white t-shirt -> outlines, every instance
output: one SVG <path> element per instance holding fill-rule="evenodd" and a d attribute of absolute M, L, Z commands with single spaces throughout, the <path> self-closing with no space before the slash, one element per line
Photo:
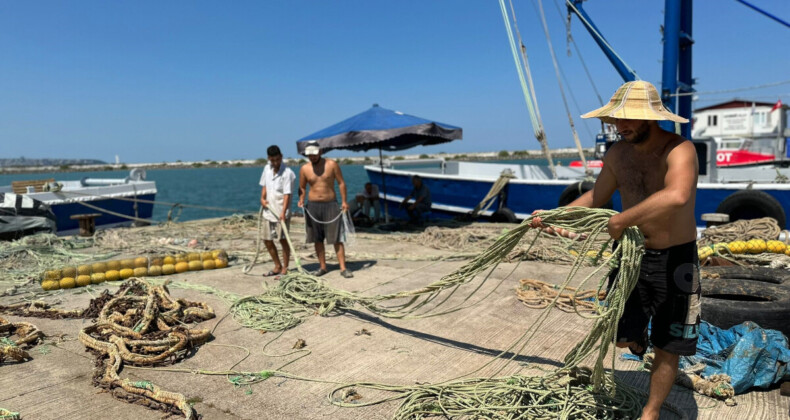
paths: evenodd
<path fill-rule="evenodd" d="M 266 187 L 266 200 L 277 213 L 276 217 L 268 211 L 264 211 L 264 216 L 268 221 L 277 222 L 284 204 L 284 195 L 293 195 L 294 183 L 296 177 L 292 170 L 283 164 L 280 165 L 279 171 L 275 174 L 269 163 L 264 168 L 259 184 L 263 187 Z M 290 209 L 286 213 L 286 217 L 290 217 Z"/>

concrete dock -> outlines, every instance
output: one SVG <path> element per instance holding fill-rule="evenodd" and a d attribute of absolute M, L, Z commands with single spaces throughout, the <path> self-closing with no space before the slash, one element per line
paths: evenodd
<path fill-rule="evenodd" d="M 533 324 L 542 311 L 528 308 L 513 293 L 520 278 L 531 278 L 559 284 L 567 277 L 569 265 L 532 261 L 501 263 L 471 301 L 477 302 L 505 279 L 487 298 L 466 309 L 448 315 L 416 319 L 383 319 L 361 308 L 325 317 L 316 316 L 281 334 L 244 328 L 227 315 L 230 306 L 217 296 L 171 286 L 172 296 L 209 303 L 218 317 L 200 324 L 200 328 L 214 328 L 214 339 L 177 364 L 165 368 L 212 371 L 234 370 L 255 372 L 277 368 L 296 358 L 282 370 L 302 377 L 338 382 L 377 382 L 389 384 L 410 384 L 448 380 L 475 371 L 496 357 Z M 0 315 L 7 320 L 33 322 L 47 335 L 45 341 L 29 351 L 34 360 L 0 365 L 0 407 L 20 413 L 22 419 L 98 419 L 133 420 L 162 418 L 166 414 L 122 401 L 91 384 L 95 359 L 77 339 L 78 333 L 91 320 L 56 320 Z M 336 386 L 332 384 L 274 377 L 250 387 L 236 387 L 225 377 L 132 368 L 123 368 L 120 377 L 150 381 L 167 390 L 193 398 L 195 411 L 205 419 L 390 419 L 400 402 L 396 401 L 365 407 L 343 408 L 332 405 L 327 396 Z M 354 279 L 341 278 L 336 261 L 330 260 L 330 272 L 322 278 L 333 287 L 372 295 L 419 288 L 465 264 L 465 260 L 433 261 L 437 257 L 454 255 L 458 250 L 434 248 L 403 240 L 396 234 L 359 232 L 356 243 L 346 251 Z M 253 221 L 214 231 L 220 221 L 187 222 L 174 229 L 159 227 L 119 229 L 116 249 L 122 257 L 137 257 L 140 247 L 122 245 L 127 232 L 151 249 L 166 252 L 173 239 L 198 238 L 200 250 L 222 248 L 240 257 L 227 268 L 170 275 L 172 281 L 209 286 L 241 295 L 255 295 L 277 280 L 261 276 L 272 268 L 264 249 L 263 260 L 247 275 L 241 269 L 255 251 L 256 230 Z M 725 420 L 756 419 L 775 420 L 789 417 L 790 398 L 780 396 L 779 390 L 753 391 L 735 397 L 735 408 L 676 385 L 667 401 L 690 418 Z M 535 371 L 535 367 L 551 369 L 561 365 L 562 358 L 584 336 L 592 323 L 575 314 L 553 311 L 541 329 L 501 374 Z M 102 289 L 117 290 L 119 282 L 85 288 L 51 292 L 36 297 L 66 309 L 81 309 Z M 638 363 L 617 358 L 616 375 L 632 386 L 646 391 L 649 375 Z M 303 226 L 295 219 L 291 230 L 305 268 L 317 269 L 311 248 L 303 244 Z M 28 285 L 14 295 L 0 297 L 0 306 L 27 299 L 36 286 Z M 385 396 L 379 392 L 358 388 L 360 404 Z M 305 340 L 304 352 L 294 353 L 294 343 Z M 448 303 L 459 302 L 467 294 L 457 293 Z M 78 251 L 88 253 L 108 250 L 96 247 Z M 661 418 L 679 418 L 666 409 Z M 492 374 L 489 367 L 472 376 Z"/>

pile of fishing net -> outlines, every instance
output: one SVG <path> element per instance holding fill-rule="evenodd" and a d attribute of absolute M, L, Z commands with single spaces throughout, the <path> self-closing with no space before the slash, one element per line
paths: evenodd
<path fill-rule="evenodd" d="M 408 234 L 397 236 L 400 240 L 419 244 L 431 248 L 443 250 L 450 250 L 461 253 L 468 252 L 475 252 L 491 245 L 514 228 L 514 224 L 503 224 L 489 223 L 487 224 L 471 224 L 444 226 L 432 226 L 417 234 Z M 578 243 L 558 236 L 545 234 L 536 231 L 527 236 L 505 256 L 504 260 L 510 262 L 514 261 L 529 260 L 569 264 L 576 260 L 578 253 Z M 603 238 L 592 238 L 596 245 L 603 245 L 607 240 Z M 594 265 L 595 261 L 588 259 L 585 263 L 589 265 Z"/>
<path fill-rule="evenodd" d="M 0 365 L 7 360 L 15 362 L 23 362 L 31 359 L 26 349 L 33 346 L 43 339 L 44 335 L 35 325 L 25 322 L 10 322 L 0 317 Z"/>
<path fill-rule="evenodd" d="M 214 311 L 204 303 L 171 298 L 166 286 L 154 286 L 134 277 L 126 281 L 115 294 L 104 293 L 92 301 L 88 308 L 81 310 L 64 311 L 52 308 L 41 302 L 0 307 L 0 312 L 12 313 L 20 316 L 58 318 L 95 318 L 95 323 L 82 329 L 79 334 L 79 340 L 96 358 L 96 369 L 93 380 L 95 385 L 107 390 L 117 398 L 174 414 L 182 414 L 189 419 L 195 416 L 193 409 L 182 394 L 167 391 L 148 381 L 134 381 L 120 378 L 119 374 L 125 364 L 136 366 L 150 366 L 176 363 L 185 357 L 190 350 L 212 338 L 208 329 L 190 328 L 191 324 L 214 318 Z"/>

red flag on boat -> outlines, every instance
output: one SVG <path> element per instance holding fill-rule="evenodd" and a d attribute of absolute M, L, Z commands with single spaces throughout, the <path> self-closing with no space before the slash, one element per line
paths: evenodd
<path fill-rule="evenodd" d="M 781 100 L 780 98 L 777 102 L 769 112 L 773 112 L 774 110 L 782 108 L 782 104 L 783 105 Z"/>

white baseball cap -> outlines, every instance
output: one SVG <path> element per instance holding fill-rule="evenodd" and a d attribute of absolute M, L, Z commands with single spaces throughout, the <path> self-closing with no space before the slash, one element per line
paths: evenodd
<path fill-rule="evenodd" d="M 318 145 L 312 144 L 305 147 L 304 154 L 307 156 L 313 155 L 317 155 L 320 153 L 320 149 Z"/>

